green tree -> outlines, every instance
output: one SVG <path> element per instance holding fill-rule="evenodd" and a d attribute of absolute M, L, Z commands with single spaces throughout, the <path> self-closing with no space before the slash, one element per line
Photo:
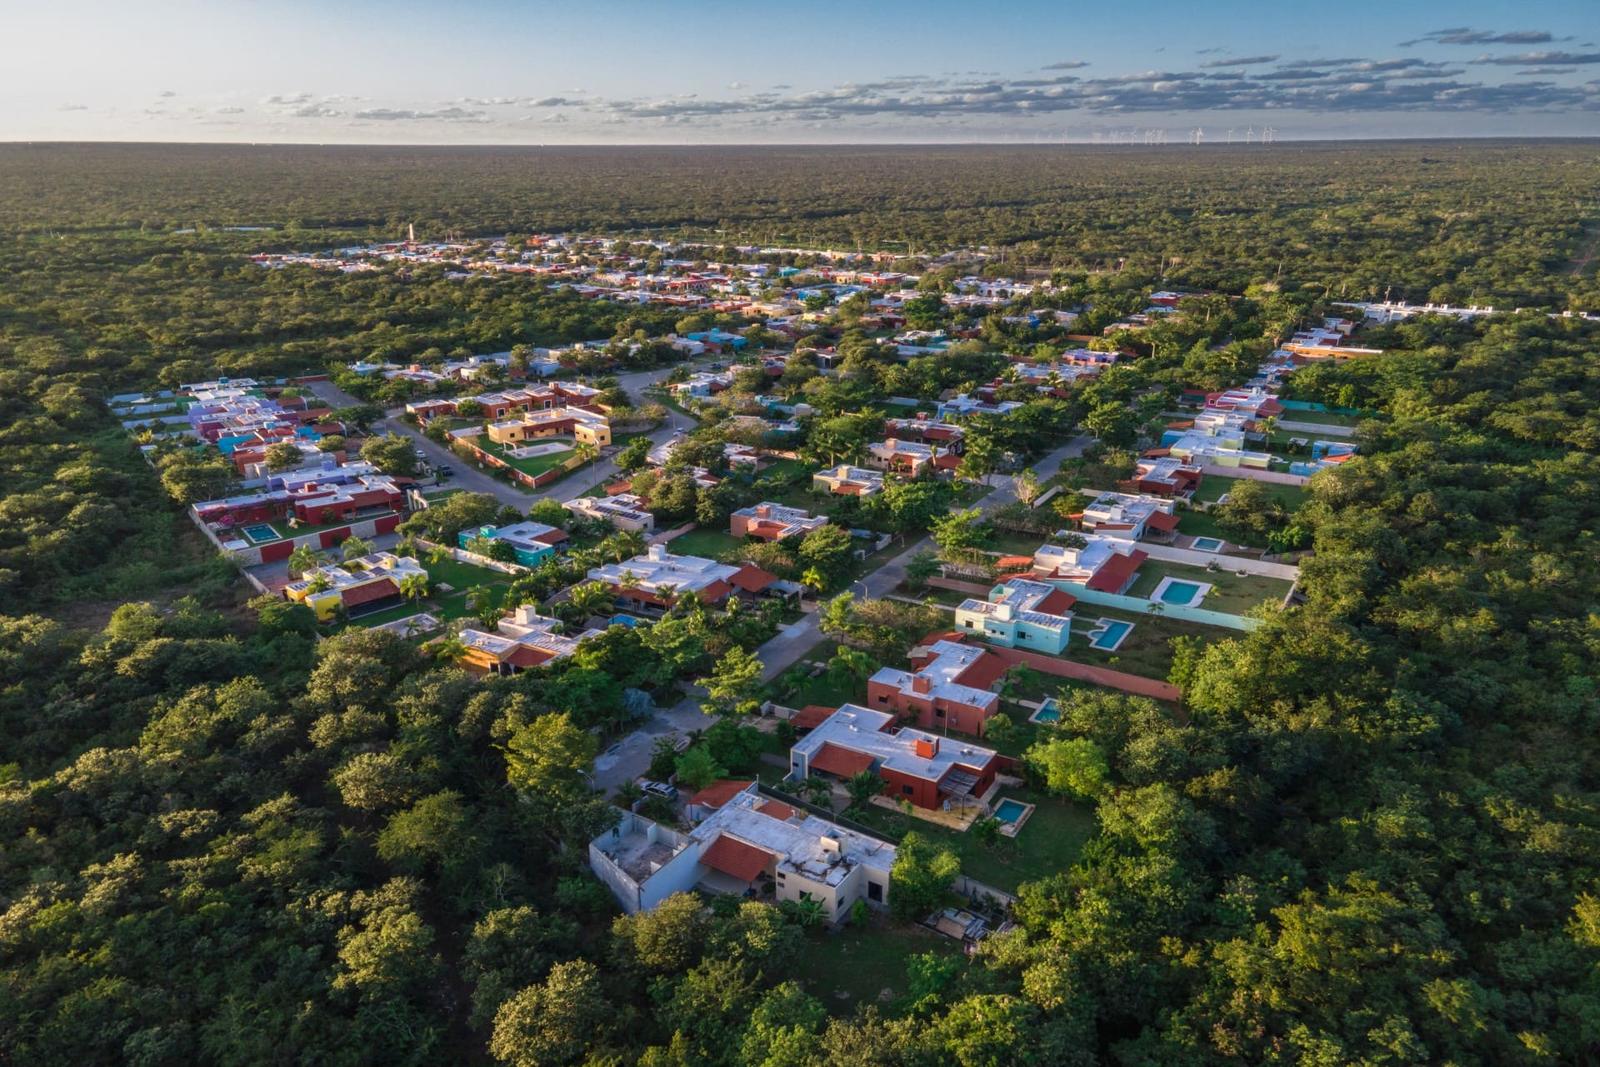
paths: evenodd
<path fill-rule="evenodd" d="M 690 748 L 676 759 L 675 771 L 679 782 L 691 791 L 699 791 L 727 775 L 727 770 L 719 764 L 705 745 L 698 745 Z"/>
<path fill-rule="evenodd" d="M 419 462 L 411 439 L 401 434 L 393 433 L 370 438 L 363 444 L 360 455 L 362 459 L 372 464 L 385 473 L 403 476 L 413 476 L 418 472 Z"/>
<path fill-rule="evenodd" d="M 763 664 L 753 654 L 735 645 L 718 659 L 711 675 L 696 680 L 696 684 L 707 688 L 710 700 L 702 707 L 709 715 L 753 715 L 758 709 L 758 698 Z"/>
<path fill-rule="evenodd" d="M 1051 792 L 1080 799 L 1094 800 L 1104 792 L 1109 774 L 1109 767 L 1104 753 L 1096 743 L 1088 739 L 1059 737 L 1035 743 L 1024 753 L 1024 760 L 1032 772 L 1039 775 Z"/>
<path fill-rule="evenodd" d="M 567 712 L 541 715 L 513 733 L 504 746 L 508 780 L 514 788 L 539 796 L 553 796 L 570 792 L 581 787 L 584 773 L 592 762 L 598 747 L 593 736 L 575 725 Z"/>
<path fill-rule="evenodd" d="M 297 467 L 302 463 L 303 456 L 300 450 L 295 444 L 288 442 L 280 442 L 269 446 L 265 453 L 265 460 L 269 471 L 277 472 Z"/>
<path fill-rule="evenodd" d="M 506 1001 L 496 1013 L 488 1051 L 500 1062 L 511 1067 L 546 1067 L 575 1062 L 586 1050 L 593 1049 L 613 1019 L 614 1011 L 606 998 L 598 967 L 584 959 L 554 964 L 544 982 L 528 986 Z"/>
<path fill-rule="evenodd" d="M 959 860 L 952 850 L 934 847 L 919 833 L 913 831 L 906 834 L 897 846 L 895 859 L 891 872 L 890 908 L 895 917 L 904 920 L 920 920 L 935 910 L 943 901 L 960 870 Z"/>

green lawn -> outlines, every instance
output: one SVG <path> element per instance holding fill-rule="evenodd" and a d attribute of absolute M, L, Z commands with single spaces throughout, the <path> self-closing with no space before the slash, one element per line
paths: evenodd
<path fill-rule="evenodd" d="M 1151 560 L 1140 568 L 1138 576 L 1126 595 L 1147 599 L 1165 576 L 1176 580 L 1208 583 L 1212 585 L 1198 606 L 1204 609 L 1242 615 L 1257 604 L 1264 602 L 1280 603 L 1291 587 L 1291 583 L 1284 580 L 1254 575 L 1242 575 L 1224 568 L 1216 571 L 1188 565 Z"/>
<path fill-rule="evenodd" d="M 669 541 L 666 547 L 674 554 L 696 556 L 718 560 L 724 556 L 742 547 L 744 541 L 723 530 L 698 528 Z"/>
<path fill-rule="evenodd" d="M 1370 416 L 1345 415 L 1332 412 L 1286 410 L 1278 418 L 1279 423 L 1285 421 L 1346 427 L 1354 427 L 1364 421 L 1369 421 Z"/>
<path fill-rule="evenodd" d="M 896 842 L 911 830 L 937 845 L 951 848 L 960 858 L 962 872 L 979 881 L 1012 893 L 1021 885 L 1070 868 L 1096 828 L 1092 811 L 1023 787 L 1003 790 L 1000 797 L 1013 797 L 1038 806 L 1015 838 L 1000 837 L 996 843 L 987 846 L 972 831 L 958 832 L 874 804 L 851 812 L 849 817 Z"/>
<path fill-rule="evenodd" d="M 1232 489 L 1235 484 L 1246 479 L 1206 474 L 1202 479 L 1200 487 L 1195 494 L 1195 500 L 1207 503 L 1215 502 Z M 1308 494 L 1304 487 L 1261 482 L 1267 493 L 1268 499 L 1277 500 L 1291 510 L 1296 509 L 1306 500 Z"/>
<path fill-rule="evenodd" d="M 875 1004 L 886 1008 L 907 992 L 907 958 L 926 953 L 957 956 L 962 952 L 959 943 L 918 925 L 893 923 L 877 915 L 868 926 L 849 925 L 839 930 L 815 930 L 808 933 L 791 973 L 835 1015 L 849 1015 L 860 1005 Z"/>
<path fill-rule="evenodd" d="M 523 444 L 559 443 L 567 446 L 564 450 L 525 458 L 519 458 L 509 455 L 505 447 L 489 440 L 485 434 L 470 440 L 487 453 L 502 460 L 528 476 L 537 476 L 562 465 L 572 458 L 575 452 L 574 442 L 570 438 L 556 437 L 530 441 Z"/>
<path fill-rule="evenodd" d="M 1237 544 L 1260 548 L 1267 547 L 1264 543 L 1226 532 L 1212 515 L 1192 510 L 1179 511 L 1178 532 L 1195 537 L 1214 537 Z"/>

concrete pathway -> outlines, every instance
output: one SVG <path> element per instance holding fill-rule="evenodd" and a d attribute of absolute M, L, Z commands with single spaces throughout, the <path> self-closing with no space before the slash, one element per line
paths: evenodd
<path fill-rule="evenodd" d="M 1139 541 L 1138 546 L 1152 559 L 1203 567 L 1215 561 L 1223 570 L 1237 572 L 1242 571 L 1250 574 L 1293 581 L 1299 580 L 1299 569 L 1296 565 L 1265 561 L 1253 558 L 1200 552 Z"/>
<path fill-rule="evenodd" d="M 1346 438 L 1355 436 L 1355 427 L 1329 424 L 1285 420 L 1280 418 L 1275 425 L 1277 429 L 1327 438 L 1332 437 Z"/>

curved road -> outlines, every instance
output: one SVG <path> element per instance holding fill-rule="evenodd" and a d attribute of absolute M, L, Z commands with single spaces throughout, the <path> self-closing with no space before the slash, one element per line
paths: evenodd
<path fill-rule="evenodd" d="M 548 498 L 563 502 L 574 499 L 595 485 L 614 479 L 618 473 L 613 458 L 605 458 L 541 492 L 525 491 L 478 469 L 401 419 L 404 409 L 393 409 L 372 426 L 376 432 L 401 434 L 411 439 L 427 458 L 430 465 L 449 464 L 454 468 L 453 486 L 470 491 L 492 495 L 505 504 L 524 512 L 537 499 Z M 616 375 L 619 385 L 631 396 L 637 398 L 643 390 L 664 381 L 678 363 L 671 366 Z M 668 417 L 663 425 L 650 433 L 650 439 L 657 444 L 667 441 L 675 434 L 692 429 L 697 424 L 692 418 L 668 406 Z M 307 387 L 331 407 L 355 406 L 363 402 L 328 381 L 308 383 Z"/>

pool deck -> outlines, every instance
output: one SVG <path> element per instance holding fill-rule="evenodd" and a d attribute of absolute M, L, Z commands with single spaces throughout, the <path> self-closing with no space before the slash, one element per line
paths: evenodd
<path fill-rule="evenodd" d="M 995 817 L 999 819 L 998 812 L 1000 807 L 1008 803 L 1017 804 L 1024 810 L 1012 821 L 1000 820 L 1000 833 L 1006 836 L 1015 837 L 1022 827 L 1028 820 L 1036 809 L 1035 804 L 1015 800 L 1014 798 L 1004 798 L 995 805 Z"/>

